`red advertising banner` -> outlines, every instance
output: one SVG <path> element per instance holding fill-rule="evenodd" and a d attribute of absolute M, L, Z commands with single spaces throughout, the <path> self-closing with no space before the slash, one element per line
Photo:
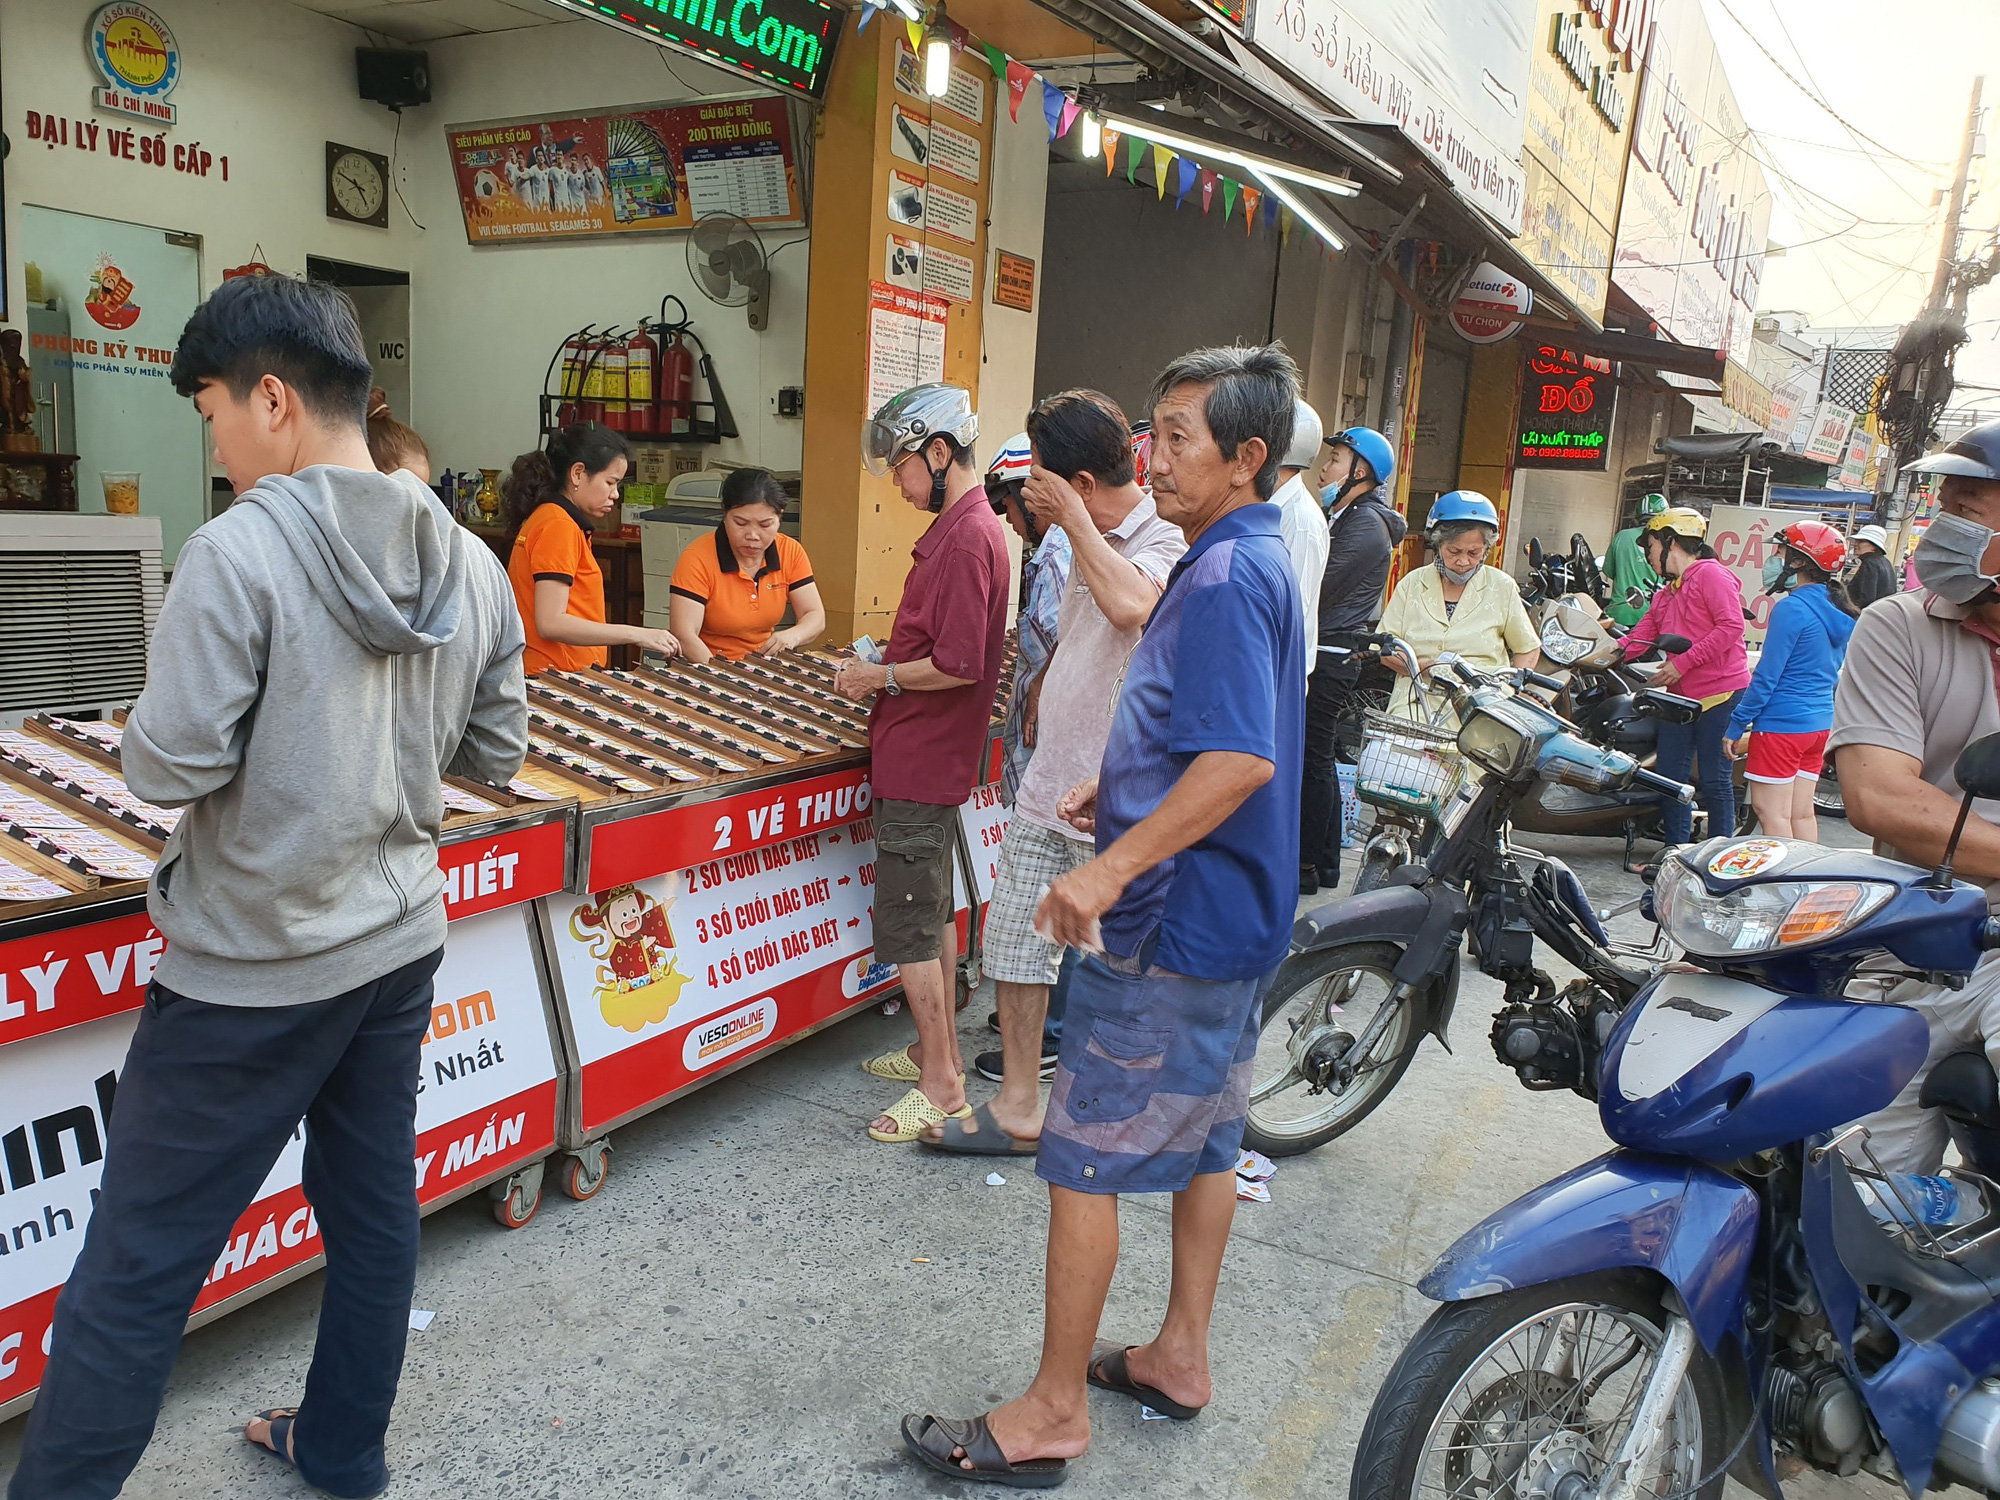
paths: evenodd
<path fill-rule="evenodd" d="M 641 107 L 563 119 L 532 120 L 447 128 L 447 139 L 469 242 L 479 244 L 681 229 L 710 214 L 734 214 L 756 225 L 802 224 L 803 204 L 788 104 L 782 98 L 765 98 Z"/>
<path fill-rule="evenodd" d="M 166 944 L 144 911 L 129 915 L 0 943 L 0 1046 L 139 1007 Z"/>
<path fill-rule="evenodd" d="M 692 867 L 705 861 L 724 860 L 764 846 L 832 828 L 866 814 L 873 803 L 867 767 L 855 767 L 784 785 L 599 824 L 589 831 L 588 889 L 596 891 Z"/>
<path fill-rule="evenodd" d="M 568 830 L 566 822 L 558 820 L 482 838 L 474 838 L 440 847 L 438 860 L 445 879 L 445 901 L 448 918 L 455 919 L 512 905 L 559 891 L 564 885 Z"/>

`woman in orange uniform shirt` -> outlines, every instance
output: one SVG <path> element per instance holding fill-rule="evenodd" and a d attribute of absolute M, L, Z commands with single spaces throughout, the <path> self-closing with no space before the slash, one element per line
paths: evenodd
<path fill-rule="evenodd" d="M 701 662 L 718 655 L 730 660 L 809 645 L 822 635 L 827 619 L 803 546 L 779 530 L 785 495 L 775 478 L 765 469 L 747 468 L 730 472 L 721 489 L 722 521 L 713 534 L 688 545 L 678 561 L 671 580 L 670 622 L 690 661 Z M 789 602 L 797 623 L 783 631 L 776 628 Z"/>
<path fill-rule="evenodd" d="M 532 677 L 549 668 L 576 671 L 606 664 L 610 645 L 634 645 L 672 657 L 681 647 L 670 631 L 606 622 L 603 576 L 591 549 L 591 523 L 616 508 L 631 454 L 623 435 L 595 423 L 564 428 L 550 439 L 547 449 L 519 456 L 502 490 L 508 513 L 516 528 L 508 572 L 526 633 L 525 672 Z"/>

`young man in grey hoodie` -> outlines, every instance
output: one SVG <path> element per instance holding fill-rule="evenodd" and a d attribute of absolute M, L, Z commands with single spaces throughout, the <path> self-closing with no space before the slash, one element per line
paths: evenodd
<path fill-rule="evenodd" d="M 188 321 L 170 375 L 204 417 L 238 500 L 184 545 L 153 636 L 148 683 L 125 726 L 124 771 L 136 794 L 184 812 L 152 879 L 148 911 L 167 942 L 119 1082 L 100 1191 L 83 1250 L 56 1306 L 49 1362 L 8 1494 L 14 1500 L 113 1497 L 145 1449 L 188 1314 L 229 1233 L 301 1120 L 305 1127 L 304 1181 L 328 1258 L 318 1339 L 301 1404 L 253 1420 L 245 1432 L 336 1496 L 372 1496 L 388 1484 L 383 1441 L 403 1357 L 419 1241 L 413 1153 L 418 1068 L 446 926 L 437 856 L 443 771 L 502 786 L 519 770 L 527 746 L 521 627 L 504 571 L 412 474 L 375 471 L 363 429 L 371 372 L 351 305 L 339 291 L 275 276 L 227 281 Z"/>

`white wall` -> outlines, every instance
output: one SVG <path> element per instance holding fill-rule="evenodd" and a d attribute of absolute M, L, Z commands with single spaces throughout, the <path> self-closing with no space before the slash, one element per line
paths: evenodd
<path fill-rule="evenodd" d="M 681 296 L 716 366 L 743 437 L 708 450 L 712 457 L 791 471 L 801 466 L 802 422 L 769 414 L 769 398 L 783 385 L 803 385 L 807 243 L 793 244 L 773 260 L 770 327 L 762 334 L 750 330 L 744 309 L 718 307 L 697 293 L 687 272 L 685 233 L 552 244 L 468 245 L 444 138 L 447 125 L 747 92 L 747 81 L 677 56 L 670 67 L 660 50 L 586 19 L 563 24 L 430 43 L 433 103 L 404 115 L 405 194 L 425 230 L 412 235 L 412 423 L 428 440 L 435 468 L 501 467 L 536 443 L 536 400 L 551 354 L 567 334 L 586 323 L 627 325 L 656 312 L 665 292 Z M 762 231 L 767 251 L 806 231 Z"/>
<path fill-rule="evenodd" d="M 395 116 L 356 97 L 352 48 L 364 39 L 353 27 L 276 0 L 175 0 L 163 10 L 182 50 L 182 80 L 170 96 L 179 120 L 165 135 L 169 146 L 197 144 L 217 160 L 206 178 L 111 156 L 104 133 L 129 126 L 143 133 L 142 121 L 92 110 L 89 96 L 99 78 L 85 56 L 85 31 L 99 0 L 7 0 L 0 8 L 0 96 L 12 152 L 5 164 L 9 306 L 18 308 L 24 298 L 18 207 L 34 204 L 200 235 L 203 290 L 219 283 L 222 269 L 250 260 L 259 242 L 269 265 L 302 273 L 308 253 L 393 269 L 407 269 L 414 232 L 394 215 L 388 231 L 330 221 L 324 213 L 324 143 L 329 140 L 390 154 Z M 28 111 L 69 118 L 98 124 L 100 149 L 50 148 L 28 138 Z M 224 182 L 219 158 L 229 157 L 229 179 Z"/>

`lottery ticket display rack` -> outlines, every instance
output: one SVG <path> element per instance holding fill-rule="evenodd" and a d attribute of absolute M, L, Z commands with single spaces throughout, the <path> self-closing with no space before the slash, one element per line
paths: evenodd
<path fill-rule="evenodd" d="M 450 927 L 422 1062 L 416 1166 L 425 1212 L 484 1190 L 500 1224 L 518 1228 L 534 1216 L 549 1171 L 566 1195 L 588 1200 L 606 1183 L 610 1130 L 889 995 L 895 974 L 872 959 L 873 833 L 864 710 L 833 694 L 831 658 L 792 657 L 547 675 L 531 684 L 529 762 L 508 792 L 450 784 L 440 858 Z M 164 943 L 146 916 L 144 884 L 177 815 L 137 799 L 118 773 L 122 722 L 39 715 L 0 737 L 0 1420 L 33 1401 L 55 1297 L 81 1244 L 124 1053 Z M 318 1228 L 300 1186 L 303 1137 L 295 1137 L 230 1238 L 196 1306 L 206 1322 L 320 1265 Z M 962 839 L 960 949 L 976 975 L 977 917 L 991 877 Z M 962 812 L 961 829 L 998 841 L 981 789 Z"/>

